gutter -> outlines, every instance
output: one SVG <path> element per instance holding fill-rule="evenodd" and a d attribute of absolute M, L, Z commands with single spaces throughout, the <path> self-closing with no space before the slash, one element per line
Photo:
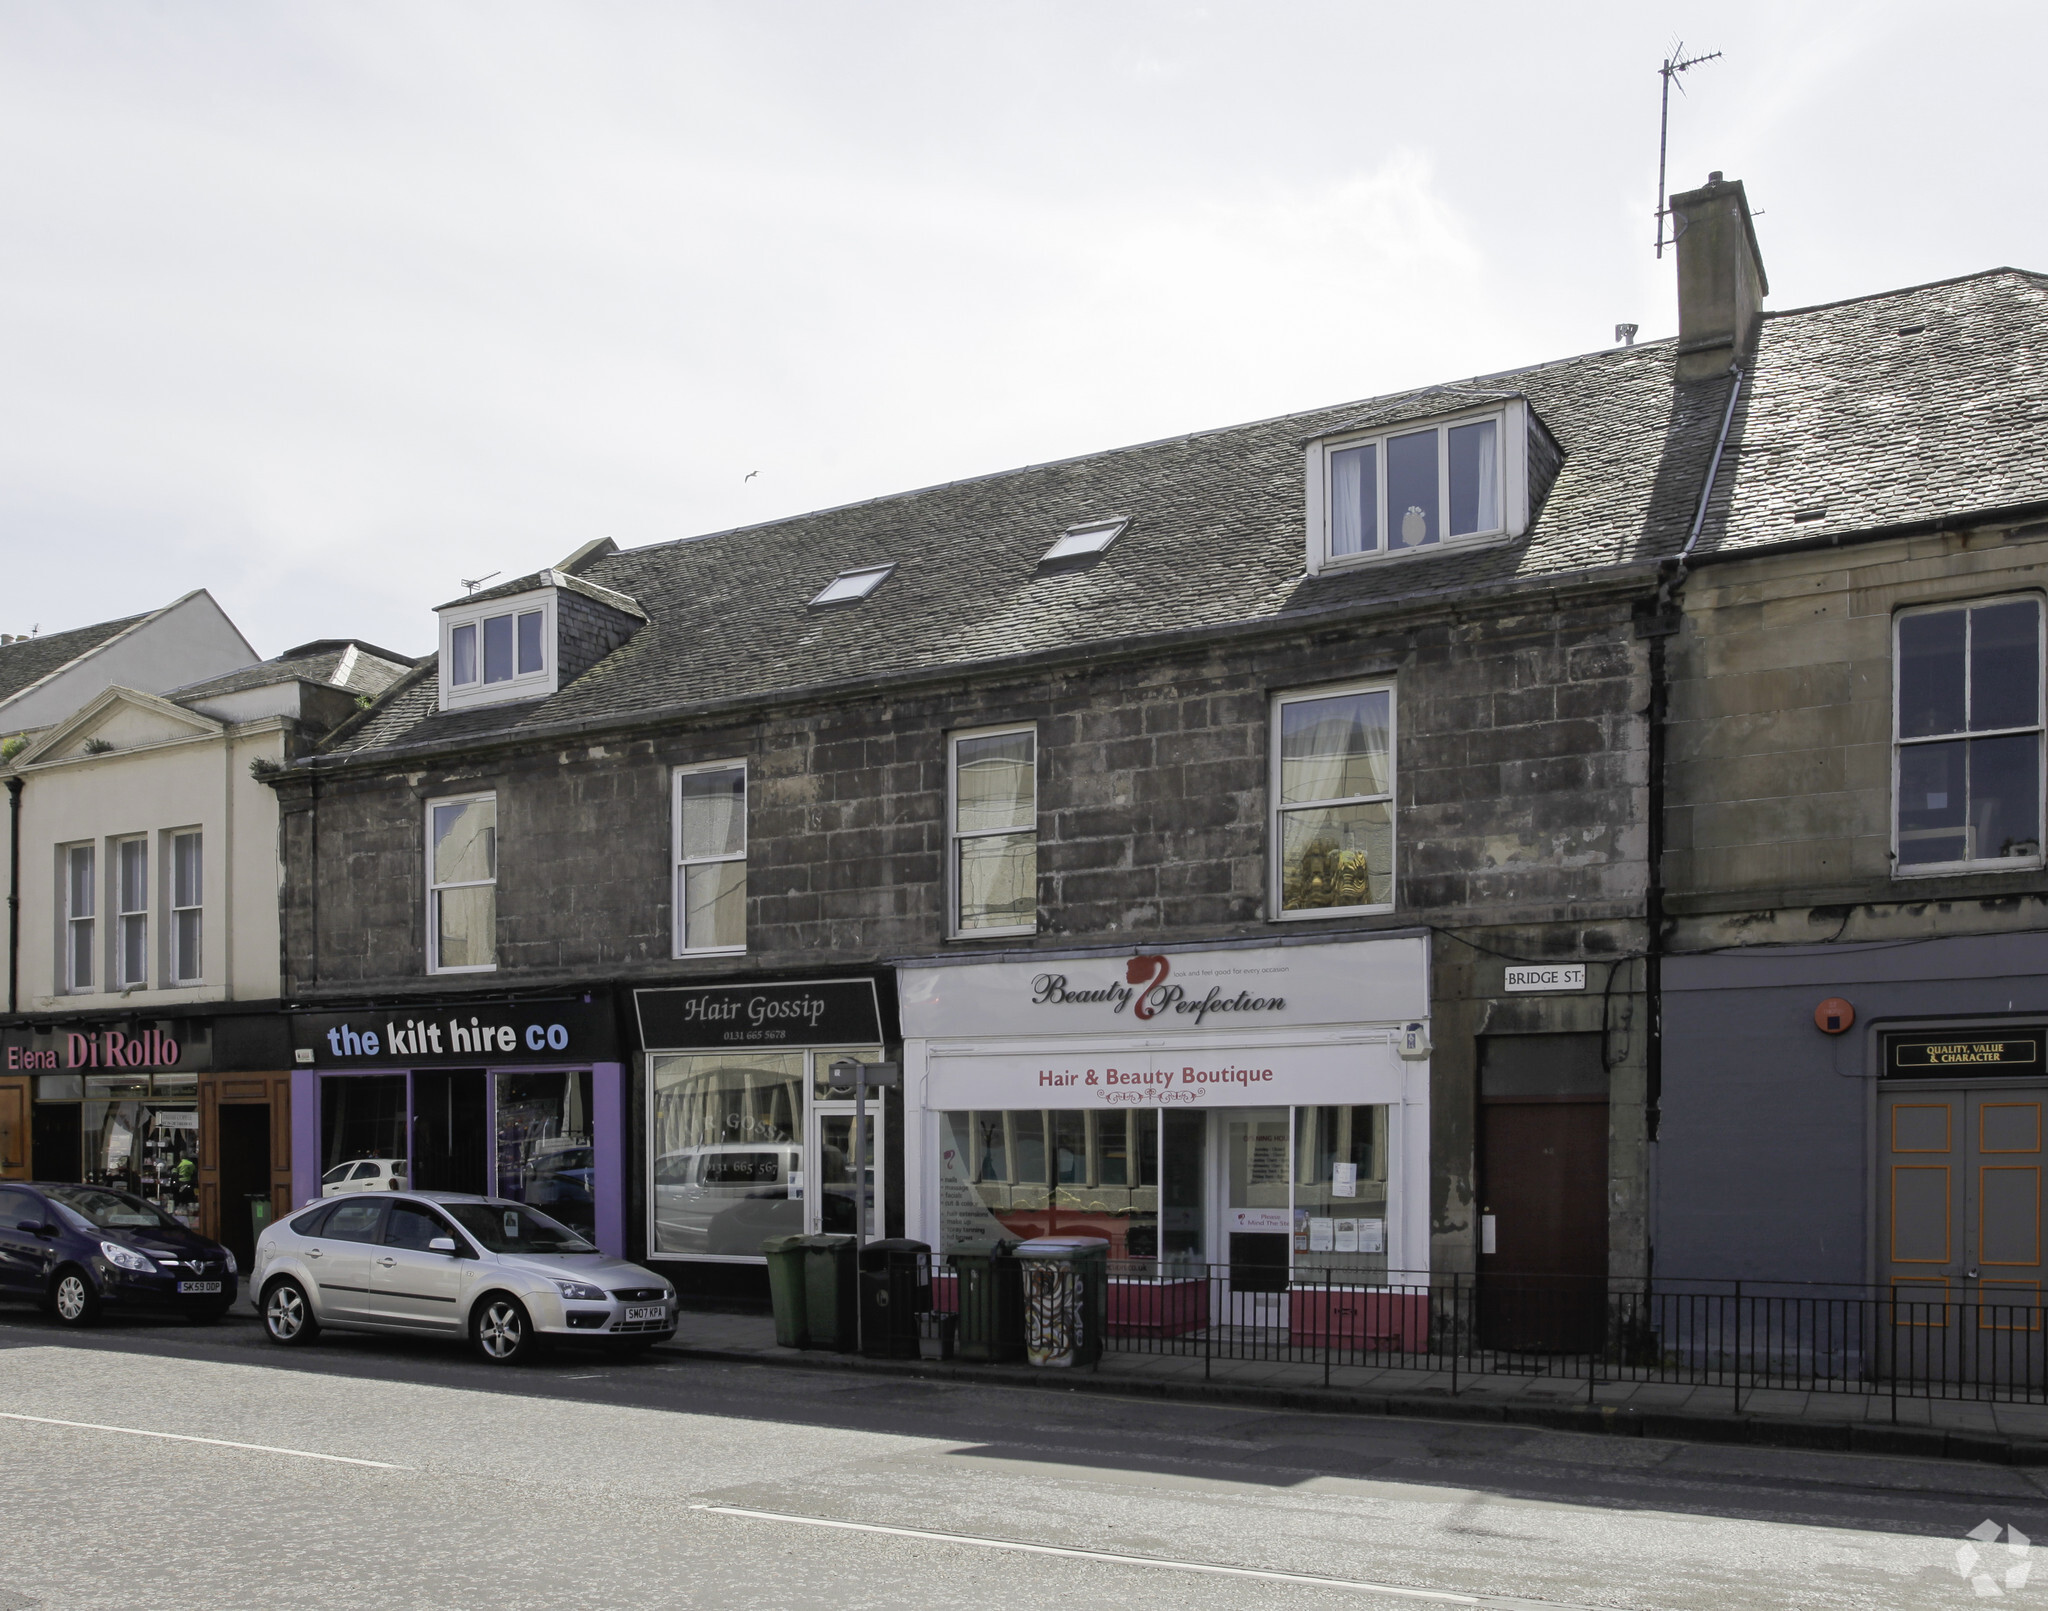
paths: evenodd
<path fill-rule="evenodd" d="M 317 772 L 405 764 L 449 754 L 464 757 L 610 734 L 627 734 L 684 720 L 734 716 L 868 694 L 981 680 L 1078 664 L 1093 668 L 1147 659 L 1162 652 L 1214 642 L 1281 635 L 1328 626 L 1441 609 L 1446 601 L 1486 601 L 1517 593 L 1592 596 L 1630 588 L 1653 574 L 1659 562 L 1648 558 L 1539 578 L 1517 577 L 1490 584 L 1429 589 L 1392 598 L 1345 602 L 1268 617 L 1127 638 L 1111 648 L 1100 644 L 1068 646 L 976 662 L 888 672 L 761 693 L 745 694 L 423 744 L 308 756 L 268 778 L 273 784 Z"/>
<path fill-rule="evenodd" d="M 18 1011 L 20 921 L 21 818 L 24 778 L 11 773 L 6 780 L 9 804 L 9 889 L 7 901 L 8 913 L 8 992 L 7 1011 L 11 1016 Z"/>

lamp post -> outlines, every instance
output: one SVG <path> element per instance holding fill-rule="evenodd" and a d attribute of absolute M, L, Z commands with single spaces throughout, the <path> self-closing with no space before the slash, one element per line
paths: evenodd
<path fill-rule="evenodd" d="M 893 1063 L 865 1063 L 852 1059 L 839 1059 L 828 1066 L 828 1089 L 835 1095 L 853 1094 L 855 1102 L 853 1129 L 853 1178 L 856 1215 L 856 1248 L 864 1246 L 867 1233 L 868 1182 L 866 1097 L 869 1089 L 890 1089 L 900 1086 L 901 1066 Z"/>

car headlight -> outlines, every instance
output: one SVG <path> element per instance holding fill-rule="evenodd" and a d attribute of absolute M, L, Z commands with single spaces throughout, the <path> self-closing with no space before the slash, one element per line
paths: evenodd
<path fill-rule="evenodd" d="M 230 1275 L 239 1275 L 239 1267 L 235 1256 L 231 1250 L 223 1249 L 225 1260 L 226 1272 Z"/>
<path fill-rule="evenodd" d="M 565 1299 L 584 1301 L 608 1301 L 609 1295 L 602 1289 L 587 1283 L 568 1280 L 555 1280 L 555 1284 Z"/>
<path fill-rule="evenodd" d="M 110 1241 L 102 1241 L 99 1246 L 107 1261 L 120 1269 L 145 1273 L 154 1273 L 157 1268 L 155 1261 L 141 1253 Z"/>

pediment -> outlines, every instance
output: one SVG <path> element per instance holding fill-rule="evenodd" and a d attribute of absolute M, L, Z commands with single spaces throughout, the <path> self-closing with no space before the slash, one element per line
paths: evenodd
<path fill-rule="evenodd" d="M 17 760 L 22 765 L 67 761 L 217 735 L 224 730 L 222 723 L 155 696 L 134 689 L 108 688 L 85 707 L 41 736 Z"/>

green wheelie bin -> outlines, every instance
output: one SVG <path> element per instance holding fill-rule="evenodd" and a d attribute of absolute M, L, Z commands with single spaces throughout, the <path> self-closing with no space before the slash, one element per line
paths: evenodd
<path fill-rule="evenodd" d="M 964 1243 L 950 1250 L 947 1257 L 955 1273 L 958 1310 L 956 1357 L 965 1361 L 1002 1364 L 1020 1362 L 1025 1356 L 1020 1267 L 1007 1240 Z"/>
<path fill-rule="evenodd" d="M 767 1263 L 777 1346 L 801 1349 L 810 1347 L 807 1318 L 804 1236 L 784 1235 L 766 1238 L 761 1246 Z"/>
<path fill-rule="evenodd" d="M 858 1269 L 856 1259 L 856 1237 L 844 1234 L 820 1234 L 801 1236 L 804 1277 L 807 1348 L 848 1353 L 858 1352 Z"/>

